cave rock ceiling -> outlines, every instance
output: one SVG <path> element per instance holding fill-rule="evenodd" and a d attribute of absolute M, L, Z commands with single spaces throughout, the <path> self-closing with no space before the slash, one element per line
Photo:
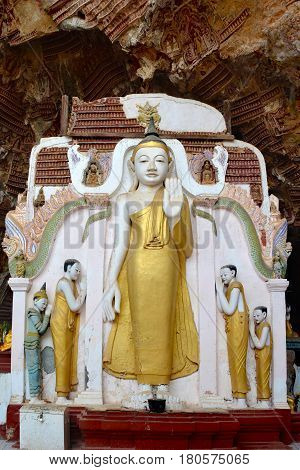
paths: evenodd
<path fill-rule="evenodd" d="M 4 214 L 15 204 L 16 195 L 25 189 L 31 147 L 42 137 L 59 134 L 62 95 L 75 96 L 88 101 L 108 96 L 123 96 L 130 93 L 161 92 L 180 97 L 197 99 L 218 108 L 225 116 L 229 130 L 237 137 L 253 144 L 261 150 L 266 159 L 270 191 L 279 197 L 282 209 L 291 224 L 300 226 L 299 73 L 300 22 L 299 17 L 299 2 L 288 0 L 205 0 L 38 0 L 2 0 L 0 12 L 0 203 L 2 231 Z"/>

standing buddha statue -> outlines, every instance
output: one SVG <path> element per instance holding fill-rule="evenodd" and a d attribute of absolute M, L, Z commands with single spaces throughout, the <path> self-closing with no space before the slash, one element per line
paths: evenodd
<path fill-rule="evenodd" d="M 168 386 L 170 381 L 194 373 L 199 366 L 198 336 L 195 324 L 185 275 L 186 267 L 186 258 L 192 254 L 192 232 L 188 202 L 184 195 L 180 181 L 176 178 L 167 178 L 169 170 L 173 163 L 168 147 L 160 138 L 151 119 L 149 127 L 145 137 L 134 149 L 129 165 L 134 174 L 137 188 L 117 197 L 117 203 L 115 243 L 109 270 L 107 286 L 102 299 L 103 320 L 113 321 L 112 327 L 104 355 L 104 368 L 106 372 L 120 379 L 136 379 L 139 385 L 138 399 L 128 405 L 145 408 L 145 399 L 151 397 L 154 389 L 157 398 L 167 398 L 167 406 L 172 407 L 178 398 L 170 396 Z"/>

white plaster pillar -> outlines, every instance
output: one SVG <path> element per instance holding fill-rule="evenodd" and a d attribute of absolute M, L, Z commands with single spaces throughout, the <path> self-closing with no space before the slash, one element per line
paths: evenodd
<path fill-rule="evenodd" d="M 286 327 L 286 313 L 285 292 L 289 284 L 289 282 L 285 279 L 270 279 L 266 284 L 270 294 L 272 328 L 273 342 L 272 382 L 272 400 L 274 408 L 289 408 L 287 401 L 287 387 L 286 383 L 287 379 Z"/>
<path fill-rule="evenodd" d="M 11 403 L 23 403 L 25 392 L 25 371 L 24 348 L 25 327 L 26 313 L 26 295 L 31 286 L 31 281 L 27 278 L 10 278 L 8 282 L 13 292 L 12 326 L 12 337 L 11 360 Z"/>
<path fill-rule="evenodd" d="M 86 270 L 87 272 L 87 286 L 86 309 L 85 323 L 82 328 L 84 328 L 84 340 L 85 344 L 84 349 L 85 364 L 86 378 L 87 376 L 86 390 L 80 393 L 73 401 L 77 404 L 91 404 L 98 405 L 103 404 L 102 381 L 102 349 L 103 327 L 102 315 L 100 309 L 100 302 L 102 297 L 104 281 L 104 261 L 105 243 L 106 219 L 94 222 L 90 227 L 90 233 L 86 242 L 88 245 L 88 257 Z M 89 216 L 99 213 L 99 209 L 91 208 L 89 212 Z"/>
<path fill-rule="evenodd" d="M 200 405 L 204 407 L 224 407 L 224 401 L 218 395 L 217 364 L 217 311 L 215 287 L 215 235 L 213 225 L 211 221 L 196 215 L 197 222 L 197 245 L 198 283 L 198 307 L 200 352 L 199 385 Z M 210 206 L 215 202 L 215 198 L 208 206 L 196 200 L 194 202 L 196 208 L 212 215 L 212 209 Z"/>

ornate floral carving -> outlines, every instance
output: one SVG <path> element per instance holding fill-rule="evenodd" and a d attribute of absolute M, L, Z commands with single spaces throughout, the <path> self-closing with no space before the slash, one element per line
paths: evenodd
<path fill-rule="evenodd" d="M 136 104 L 138 111 L 138 116 L 137 120 L 142 126 L 146 128 L 149 124 L 151 116 L 152 117 L 156 128 L 159 128 L 159 124 L 161 120 L 158 110 L 159 102 L 157 105 L 153 106 L 150 105 L 148 101 L 144 106 Z"/>
<path fill-rule="evenodd" d="M 8 258 L 13 258 L 16 254 L 21 248 L 21 244 L 19 238 L 15 237 L 4 236 L 2 243 L 2 247 Z"/>
<path fill-rule="evenodd" d="M 252 198 L 249 194 L 247 190 L 244 189 L 236 185 L 226 184 L 220 196 L 223 197 L 227 197 L 235 200 L 239 202 L 244 208 L 248 213 L 252 220 L 258 233 L 264 228 L 267 221 L 267 217 L 263 213 L 258 205 L 254 202 Z"/>
<path fill-rule="evenodd" d="M 88 194 L 87 192 L 84 196 L 89 206 L 95 208 L 95 207 L 100 208 L 105 208 L 109 206 L 110 202 L 109 195 L 107 194 Z"/>
<path fill-rule="evenodd" d="M 24 226 L 26 222 L 26 194 L 21 193 L 18 196 L 16 209 L 10 211 L 9 214 L 9 219 L 13 221 L 20 228 Z"/>
<path fill-rule="evenodd" d="M 57 192 L 49 198 L 42 207 L 38 208 L 36 212 L 33 220 L 24 226 L 23 230 L 28 242 L 29 249 L 28 254 L 29 259 L 35 255 L 46 225 L 56 211 L 63 207 L 66 203 L 77 200 L 79 196 L 73 192 L 72 187 L 69 186 Z M 33 244 L 35 248 L 34 253 L 32 250 Z"/>

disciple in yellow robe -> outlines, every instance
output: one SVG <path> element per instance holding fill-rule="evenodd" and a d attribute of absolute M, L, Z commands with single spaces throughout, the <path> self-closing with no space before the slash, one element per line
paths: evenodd
<path fill-rule="evenodd" d="M 104 355 L 104 368 L 110 374 L 122 379 L 136 379 L 139 383 L 152 385 L 167 384 L 173 379 L 186 376 L 195 372 L 199 366 L 198 336 L 194 321 L 186 279 L 185 269 L 186 257 L 192 254 L 192 231 L 188 204 L 186 198 L 181 213 L 181 219 L 175 226 L 171 236 L 167 218 L 162 209 L 163 187 L 156 194 L 152 203 L 143 209 L 131 215 L 131 229 L 129 249 L 118 278 L 121 295 L 121 303 L 120 314 L 114 320 Z"/>
<path fill-rule="evenodd" d="M 271 328 L 269 322 L 264 321 L 257 325 L 255 330 L 256 335 L 260 340 L 263 330 L 266 326 L 269 330 L 270 338 L 270 344 L 265 346 L 261 349 L 255 349 L 256 369 L 257 391 L 257 399 L 262 400 L 267 400 L 271 397 L 270 382 L 270 371 L 272 356 L 272 339 Z"/>
<path fill-rule="evenodd" d="M 232 290 L 232 289 L 237 288 L 242 296 L 244 305 L 244 312 L 239 312 L 238 307 L 232 315 L 224 315 L 225 323 L 225 330 L 227 334 L 227 346 L 230 374 L 231 378 L 232 396 L 235 398 L 244 398 L 249 389 L 246 371 L 246 363 L 248 346 L 249 330 L 249 310 L 246 302 L 243 285 L 240 282 L 234 281 L 229 286 L 226 292 L 226 297 L 229 302 Z"/>
<path fill-rule="evenodd" d="M 59 396 L 67 396 L 70 391 L 74 389 L 78 382 L 77 377 L 78 340 L 80 319 L 78 314 L 70 310 L 64 294 L 57 291 L 56 294 L 50 326 L 53 340 L 56 371 L 56 391 Z M 77 291 L 75 282 L 71 281 L 74 296 L 77 297 Z"/>

